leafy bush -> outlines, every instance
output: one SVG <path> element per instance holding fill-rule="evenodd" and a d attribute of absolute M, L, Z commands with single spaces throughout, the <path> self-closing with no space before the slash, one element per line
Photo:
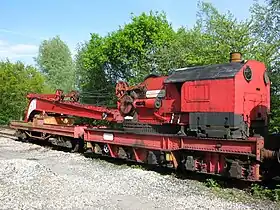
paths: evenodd
<path fill-rule="evenodd" d="M 22 118 L 23 114 L 28 102 L 26 98 L 26 95 L 31 92 L 38 93 L 47 92 L 47 86 L 44 85 L 44 78 L 34 67 L 30 66 L 25 66 L 22 62 L 12 63 L 9 61 L 2 61 L 0 64 L 0 117 L 0 124 L 7 124 L 11 120 L 18 120 Z"/>

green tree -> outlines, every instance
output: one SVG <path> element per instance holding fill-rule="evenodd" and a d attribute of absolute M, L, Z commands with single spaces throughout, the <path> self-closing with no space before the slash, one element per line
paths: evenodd
<path fill-rule="evenodd" d="M 258 3 L 256 3 L 251 7 L 252 18 L 254 22 L 252 29 L 255 35 L 260 39 L 265 42 L 279 43 L 280 37 L 279 30 L 280 32 L 280 1 L 276 0 L 265 0 L 266 4 L 262 5 Z"/>
<path fill-rule="evenodd" d="M 203 2 L 199 4 L 198 18 L 193 28 L 187 29 L 182 27 L 177 31 L 176 36 L 169 48 L 162 48 L 162 50 L 158 56 L 161 60 L 160 64 L 162 65 L 161 70 L 165 66 L 169 68 L 169 69 L 190 66 L 204 65 L 220 63 L 224 63 L 229 61 L 229 56 L 231 52 L 238 51 L 245 55 L 245 59 L 250 53 L 250 46 L 253 40 L 251 39 L 249 27 L 250 21 L 238 22 L 230 12 L 223 14 L 219 13 L 211 4 Z"/>
<path fill-rule="evenodd" d="M 47 87 L 44 83 L 44 77 L 34 67 L 30 66 L 26 66 L 20 62 L 15 63 L 11 63 L 9 60 L 5 62 L 0 62 L 0 91 L 1 95 L 0 100 L 0 124 L 7 124 L 10 120 L 14 120 L 19 119 L 23 116 L 24 110 L 27 106 L 27 102 L 26 95 L 31 92 L 38 93 L 46 92 L 48 91 Z"/>
<path fill-rule="evenodd" d="M 85 53 L 87 49 L 87 42 L 83 43 L 78 43 L 77 47 L 76 49 L 77 53 L 75 56 L 74 62 L 75 66 L 75 76 L 76 74 L 75 81 L 75 85 L 77 90 L 81 90 L 87 84 L 88 80 L 89 79 L 85 80 L 88 76 L 87 73 L 88 73 L 85 67 Z M 83 76 L 83 77 L 81 76 L 82 74 Z"/>
<path fill-rule="evenodd" d="M 279 132 L 280 128 L 280 66 L 280 27 L 280 1 L 276 0 L 267 0 L 265 5 L 261 5 L 257 3 L 251 8 L 252 16 L 252 27 L 251 25 L 252 35 L 259 41 L 255 46 L 259 51 L 256 55 L 257 59 L 263 61 L 267 66 L 272 84 L 271 87 L 271 113 L 270 130 L 273 131 Z"/>
<path fill-rule="evenodd" d="M 41 71 L 47 78 L 47 83 L 51 86 L 53 90 L 60 89 L 66 92 L 70 91 L 74 89 L 75 79 L 75 71 L 74 64 L 72 60 L 71 53 L 68 46 L 61 40 L 59 36 L 54 37 L 48 40 L 44 40 L 41 44 L 39 48 L 39 54 L 35 60 Z"/>
<path fill-rule="evenodd" d="M 102 37 L 95 33 L 91 34 L 91 39 L 86 43 L 79 47 L 76 59 L 76 72 L 77 80 L 81 92 L 81 96 L 85 102 L 96 103 L 102 102 L 111 104 L 115 104 L 114 92 L 115 84 L 119 79 L 128 81 L 131 85 L 143 80 L 146 75 L 154 71 L 162 71 L 157 68 L 158 63 L 154 58 L 154 56 L 161 48 L 170 44 L 175 34 L 172 28 L 166 19 L 165 14 L 161 13 L 155 13 L 150 12 L 149 14 L 143 13 L 139 16 L 132 16 L 130 23 L 126 24 L 113 32 L 104 37 Z"/>
<path fill-rule="evenodd" d="M 133 84 L 140 82 L 148 74 L 154 72 L 162 72 L 162 69 L 158 68 L 159 63 L 155 56 L 163 47 L 169 47 L 175 36 L 175 33 L 172 27 L 167 20 L 165 13 L 151 12 L 149 14 L 143 13 L 138 16 L 132 16 L 130 23 L 126 24 L 118 30 L 109 34 L 106 38 L 105 51 L 108 61 L 105 67 L 112 80 L 123 79 Z"/>
<path fill-rule="evenodd" d="M 76 67 L 76 81 L 79 88 L 82 103 L 87 103 L 101 105 L 111 105 L 115 104 L 113 99 L 114 95 L 114 86 L 104 67 L 107 61 L 107 57 L 104 52 L 105 39 L 96 34 L 91 34 L 91 38 L 89 42 L 83 43 L 78 46 L 77 54 L 75 59 Z"/>

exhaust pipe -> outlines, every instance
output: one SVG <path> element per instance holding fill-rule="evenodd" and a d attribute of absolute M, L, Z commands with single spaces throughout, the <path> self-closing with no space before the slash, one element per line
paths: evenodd
<path fill-rule="evenodd" d="M 230 53 L 230 62 L 242 62 L 242 54 L 239 52 L 234 52 Z"/>

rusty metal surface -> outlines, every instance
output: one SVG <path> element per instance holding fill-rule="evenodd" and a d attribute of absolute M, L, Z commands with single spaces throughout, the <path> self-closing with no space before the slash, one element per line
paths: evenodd
<path fill-rule="evenodd" d="M 231 53 L 230 54 L 230 62 L 241 62 L 242 60 L 242 54 L 238 52 L 233 52 Z"/>
<path fill-rule="evenodd" d="M 277 158 L 277 152 L 272 150 L 269 150 L 264 148 L 260 150 L 261 154 L 261 158 L 264 159 L 273 159 Z"/>
<path fill-rule="evenodd" d="M 54 135 L 58 135 L 65 136 L 74 137 L 74 126 L 70 126 L 54 125 L 34 125 L 32 122 L 28 123 L 20 121 L 11 121 L 10 126 L 10 127 L 14 129 L 23 130 L 31 132 L 37 131 L 36 132 L 53 134 Z"/>

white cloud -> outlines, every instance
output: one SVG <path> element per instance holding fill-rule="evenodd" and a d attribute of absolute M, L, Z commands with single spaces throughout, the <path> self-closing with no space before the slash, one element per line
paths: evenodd
<path fill-rule="evenodd" d="M 0 47 L 3 46 L 7 45 L 7 42 L 3 41 L 5 40 L 0 40 Z"/>
<path fill-rule="evenodd" d="M 0 40 L 0 60 L 8 58 L 9 59 L 19 58 L 24 57 L 35 57 L 38 51 L 38 47 L 37 45 L 27 44 L 11 44 L 7 42 L 4 40 Z"/>
<path fill-rule="evenodd" d="M 11 45 L 9 48 L 12 53 L 19 54 L 33 54 L 37 52 L 38 48 L 36 45 L 20 44 L 16 44 L 18 45 Z"/>

